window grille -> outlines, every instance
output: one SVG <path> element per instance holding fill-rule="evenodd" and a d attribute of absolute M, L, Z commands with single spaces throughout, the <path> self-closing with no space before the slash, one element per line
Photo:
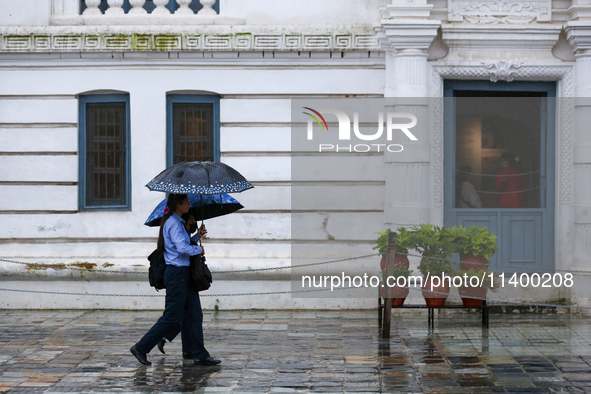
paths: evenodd
<path fill-rule="evenodd" d="M 81 113 L 81 168 L 80 181 L 81 197 L 80 206 L 81 210 L 103 208 L 124 209 L 129 207 L 129 115 L 128 96 L 123 96 L 124 101 L 109 101 L 114 95 L 109 96 L 85 96 L 81 97 L 80 109 Z"/>
<path fill-rule="evenodd" d="M 219 160 L 219 150 L 218 146 L 219 134 L 219 98 L 215 96 L 181 95 L 172 95 L 168 96 L 169 120 L 169 165 L 187 161 L 214 161 Z"/>

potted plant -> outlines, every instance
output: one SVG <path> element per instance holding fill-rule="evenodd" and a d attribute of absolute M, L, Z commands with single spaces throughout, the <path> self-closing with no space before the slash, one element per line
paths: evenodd
<path fill-rule="evenodd" d="M 427 224 L 421 224 L 418 226 L 414 226 L 409 229 L 416 231 L 412 234 L 416 249 L 422 252 L 422 258 L 418 268 L 424 277 L 422 289 L 427 305 L 436 307 L 444 304 L 450 289 L 449 284 L 442 280 L 440 281 L 439 286 L 432 288 L 432 277 L 435 276 L 442 278 L 444 274 L 449 274 L 453 272 L 451 265 L 450 259 L 453 253 L 453 246 L 446 228 Z"/>
<path fill-rule="evenodd" d="M 464 270 L 472 269 L 477 270 L 488 269 L 489 260 L 498 249 L 495 239 L 498 238 L 493 234 L 489 233 L 486 227 L 472 226 L 466 229 L 461 226 L 459 227 L 450 229 L 450 237 L 453 237 L 452 241 L 454 246 L 454 251 L 460 254 L 460 268 Z"/>
<path fill-rule="evenodd" d="M 418 267 L 423 276 L 422 294 L 425 299 L 427 306 L 438 307 L 443 306 L 448 296 L 450 289 L 449 282 L 442 279 L 444 275 L 453 275 L 453 271 L 451 264 L 446 255 L 430 255 L 432 256 L 423 257 Z M 441 279 L 433 284 L 433 277 L 437 277 Z"/>
<path fill-rule="evenodd" d="M 465 283 L 457 289 L 462 299 L 463 305 L 466 307 L 478 307 L 482 306 L 483 302 L 486 298 L 487 292 L 489 289 L 493 292 L 497 290 L 499 286 L 498 279 L 495 273 L 482 268 L 478 269 L 469 268 L 471 269 L 462 269 L 459 271 L 459 275 L 465 278 Z M 473 277 L 478 278 L 478 281 L 474 280 Z"/>
<path fill-rule="evenodd" d="M 452 241 L 449 236 L 449 231 L 445 226 L 443 227 L 436 226 L 429 224 L 419 224 L 419 226 L 413 226 L 409 229 L 415 232 L 411 233 L 414 244 L 414 248 L 418 250 L 425 256 L 443 255 L 449 258 L 451 258 L 454 249 L 453 248 Z"/>
<path fill-rule="evenodd" d="M 395 264 L 401 264 L 407 268 L 409 267 L 409 261 L 407 256 L 409 249 L 414 248 L 414 242 L 412 236 L 413 234 L 403 227 L 399 227 L 397 230 L 395 254 Z M 376 240 L 376 246 L 373 247 L 373 250 L 377 250 L 382 255 L 380 263 L 381 270 L 384 271 L 386 263 L 386 256 L 388 241 L 388 233 L 392 230 L 389 228 L 382 232 L 377 232 L 378 236 Z"/>
<path fill-rule="evenodd" d="M 409 293 L 409 287 L 407 281 L 404 282 L 408 285 L 404 286 L 406 287 L 396 286 L 392 288 L 392 307 L 399 307 L 403 305 L 405 300 Z M 398 277 L 403 277 L 408 278 L 413 271 L 408 268 L 408 266 L 405 266 L 403 262 L 399 262 L 394 265 L 392 276 L 394 278 L 394 282 L 390 281 L 392 283 L 397 283 L 396 281 Z M 382 272 L 382 281 L 381 294 L 382 298 L 385 298 L 386 280 L 386 273 L 384 269 Z"/>

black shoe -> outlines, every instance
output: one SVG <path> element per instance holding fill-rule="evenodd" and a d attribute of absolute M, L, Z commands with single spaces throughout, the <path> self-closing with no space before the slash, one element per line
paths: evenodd
<path fill-rule="evenodd" d="M 161 353 L 164 354 L 165 354 L 164 348 L 165 344 L 166 343 L 164 338 L 156 344 Z"/>
<path fill-rule="evenodd" d="M 182 355 L 183 359 L 194 359 L 194 356 L 193 355 L 189 353 L 184 353 L 183 351 Z"/>
<path fill-rule="evenodd" d="M 210 356 L 209 356 L 206 358 L 198 360 L 194 360 L 194 364 L 197 365 L 217 365 L 221 363 L 221 360 L 219 360 L 215 359 Z"/>
<path fill-rule="evenodd" d="M 136 345 L 135 345 L 129 349 L 131 352 L 141 364 L 145 365 L 149 365 L 153 364 L 151 362 L 147 360 L 147 355 L 138 351 Z"/>

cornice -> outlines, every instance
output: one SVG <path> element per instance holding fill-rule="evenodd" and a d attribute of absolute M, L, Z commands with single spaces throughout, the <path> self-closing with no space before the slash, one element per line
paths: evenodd
<path fill-rule="evenodd" d="M 568 42 L 574 49 L 576 55 L 584 55 L 588 56 L 591 55 L 591 21 L 572 21 L 565 24 L 566 38 Z"/>

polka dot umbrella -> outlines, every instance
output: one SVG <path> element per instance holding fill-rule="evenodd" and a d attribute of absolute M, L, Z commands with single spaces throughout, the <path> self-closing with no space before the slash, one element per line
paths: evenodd
<path fill-rule="evenodd" d="M 159 191 L 178 194 L 187 194 L 208 195 L 228 193 L 238 193 L 255 187 L 249 182 L 237 171 L 233 168 L 221 162 L 209 162 L 182 162 L 174 165 L 164 170 L 150 181 L 146 186 L 153 191 Z"/>

